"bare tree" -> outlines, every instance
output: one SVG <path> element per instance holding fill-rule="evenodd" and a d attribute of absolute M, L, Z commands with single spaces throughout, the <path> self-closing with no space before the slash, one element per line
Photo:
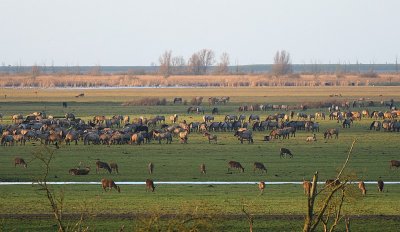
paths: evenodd
<path fill-rule="evenodd" d="M 243 204 L 242 206 L 242 211 L 246 216 L 247 219 L 249 223 L 249 231 L 252 232 L 253 232 L 253 226 L 254 220 L 252 215 L 245 210 L 245 206 Z"/>
<path fill-rule="evenodd" d="M 195 53 L 189 58 L 188 63 L 188 72 L 195 75 L 200 75 L 201 73 L 201 62 L 199 57 L 197 53 Z"/>
<path fill-rule="evenodd" d="M 215 55 L 214 51 L 213 51 L 209 49 L 203 49 L 198 52 L 202 67 L 202 73 L 204 74 L 208 73 L 207 72 L 208 67 L 212 66 L 215 62 Z"/>
<path fill-rule="evenodd" d="M 343 178 L 342 174 L 348 163 L 356 140 L 354 140 L 350 148 L 346 159 L 342 167 L 337 175 L 335 180 L 330 184 L 324 185 L 326 186 L 317 192 L 318 172 L 315 173 L 313 177 L 310 193 L 307 197 L 307 211 L 303 228 L 303 232 L 312 232 L 317 230 L 317 226 L 322 222 L 324 227 L 324 231 L 333 232 L 339 222 L 343 219 L 342 212 L 342 207 L 346 196 L 345 194 L 350 178 Z M 324 199 L 320 202 L 322 202 L 319 210 L 315 210 L 315 203 L 318 199 L 316 198 L 322 195 L 324 192 Z M 340 196 L 337 198 L 335 204 L 331 204 L 335 198 L 335 193 L 339 191 L 341 192 Z M 328 228 L 328 223 L 331 218 L 334 218 L 330 228 Z M 349 225 L 349 221 L 347 218 L 345 221 L 346 225 L 346 229 Z M 341 179 L 341 182 L 338 181 Z"/>
<path fill-rule="evenodd" d="M 165 51 L 159 58 L 159 64 L 160 62 L 159 70 L 160 74 L 165 75 L 163 76 L 168 77 L 171 73 L 171 66 L 172 52 L 170 49 L 169 51 Z"/>
<path fill-rule="evenodd" d="M 171 70 L 173 74 L 183 74 L 185 70 L 186 63 L 184 58 L 181 56 L 175 56 L 177 57 L 172 57 L 171 63 L 172 69 L 173 70 Z"/>
<path fill-rule="evenodd" d="M 34 64 L 31 68 L 31 73 L 32 77 L 36 77 L 40 75 L 41 73 L 41 67 L 36 64 Z"/>
<path fill-rule="evenodd" d="M 94 66 L 90 69 L 89 74 L 89 75 L 96 76 L 101 76 L 102 74 L 102 69 L 100 65 L 98 64 Z M 69 67 L 66 68 L 69 69 Z M 69 74 L 69 71 L 68 72 Z"/>
<path fill-rule="evenodd" d="M 274 58 L 274 63 L 272 67 L 272 71 L 274 74 L 274 75 L 278 76 L 290 74 L 292 73 L 292 65 L 290 55 L 287 51 L 283 50 L 281 51 L 277 51 Z"/>
<path fill-rule="evenodd" d="M 44 172 L 42 177 L 37 178 L 37 182 L 40 187 L 40 189 L 46 191 L 46 196 L 49 201 L 51 207 L 56 221 L 58 226 L 58 231 L 61 232 L 65 231 L 65 226 L 62 219 L 63 210 L 64 202 L 64 194 L 62 190 L 58 199 L 53 190 L 51 190 L 47 182 L 50 171 L 50 164 L 54 157 L 54 150 L 46 146 L 45 146 L 38 150 L 33 153 L 35 159 L 41 160 L 43 166 Z"/>
<path fill-rule="evenodd" d="M 205 74 L 207 73 L 208 68 L 214 64 L 215 62 L 215 52 L 210 49 L 203 49 L 193 54 L 189 59 L 188 64 L 189 72 L 196 75 Z"/>
<path fill-rule="evenodd" d="M 228 53 L 224 52 L 220 57 L 220 60 L 216 68 L 215 73 L 220 74 L 224 74 L 228 73 L 229 70 L 228 67 L 230 64 L 230 58 Z"/>

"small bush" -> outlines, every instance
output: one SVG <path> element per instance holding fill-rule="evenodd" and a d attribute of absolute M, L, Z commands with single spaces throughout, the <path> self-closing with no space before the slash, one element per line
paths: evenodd
<path fill-rule="evenodd" d="M 141 99 L 126 102 L 121 105 L 126 106 L 149 106 L 166 105 L 167 103 L 166 98 L 160 99 L 156 97 L 146 97 Z"/>

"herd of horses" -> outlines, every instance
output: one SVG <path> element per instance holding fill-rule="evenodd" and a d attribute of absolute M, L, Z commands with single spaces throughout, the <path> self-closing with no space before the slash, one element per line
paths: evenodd
<path fill-rule="evenodd" d="M 253 133 L 258 132 L 269 131 L 262 141 L 270 141 L 274 139 L 288 139 L 296 136 L 296 131 L 304 131 L 314 133 L 305 140 L 309 142 L 317 140 L 315 133 L 320 131 L 320 123 L 316 120 L 326 120 L 326 113 L 321 111 L 309 114 L 291 111 L 280 113 L 271 114 L 262 119 L 260 115 L 254 114 L 247 115 L 243 114 L 238 115 L 232 114 L 225 115 L 223 121 L 216 121 L 217 116 L 211 115 L 202 115 L 202 121 L 190 121 L 182 120 L 177 113 L 167 117 L 161 114 L 150 118 L 140 117 L 131 120 L 130 116 L 116 115 L 109 117 L 102 115 L 97 115 L 87 121 L 78 118 L 72 113 L 66 113 L 64 118 L 56 118 L 43 112 L 35 112 L 24 117 L 20 114 L 11 116 L 12 124 L 6 125 L 0 125 L 0 130 L 2 134 L 0 142 L 2 146 L 19 144 L 25 145 L 26 141 L 39 141 L 47 145 L 52 144 L 58 146 L 63 142 L 68 146 L 72 142 L 77 145 L 80 140 L 84 145 L 97 144 L 111 145 L 132 144 L 142 145 L 154 141 L 160 143 L 164 141 L 169 145 L 176 137 L 182 143 L 188 143 L 190 133 L 200 133 L 210 141 L 218 142 L 218 136 L 212 133 L 221 132 L 231 132 L 242 143 L 246 140 L 249 144 L 254 142 Z M 374 111 L 370 113 L 368 110 L 356 111 L 339 111 L 329 111 L 329 120 L 336 120 L 341 123 L 343 128 L 350 128 L 353 123 L 366 117 L 375 119 L 371 124 L 369 129 L 400 132 L 399 109 L 389 112 Z M 325 139 L 338 138 L 339 134 L 339 128 L 328 128 L 323 134 Z M 194 106 L 190 108 L 199 110 L 199 107 Z M 170 123 L 166 122 L 168 118 Z"/>

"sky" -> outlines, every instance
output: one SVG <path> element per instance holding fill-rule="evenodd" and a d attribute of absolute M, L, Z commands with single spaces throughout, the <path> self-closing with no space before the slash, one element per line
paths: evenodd
<path fill-rule="evenodd" d="M 236 65 L 273 63 L 273 57 L 277 50 L 285 50 L 289 52 L 293 63 L 303 64 L 308 63 L 393 63 L 400 54 L 400 1 L 396 0 L 217 0 L 54 0 L 0 0 L 0 64 L 5 65 L 69 65 L 136 66 L 158 64 L 158 58 L 164 51 L 171 50 L 173 56 L 182 56 L 186 59 L 192 54 L 204 48 L 211 49 L 215 52 L 217 60 L 224 51 L 230 55 L 231 64 Z"/>

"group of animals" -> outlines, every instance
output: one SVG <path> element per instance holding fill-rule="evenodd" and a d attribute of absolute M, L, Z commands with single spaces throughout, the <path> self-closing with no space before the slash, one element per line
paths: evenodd
<path fill-rule="evenodd" d="M 63 142 L 68 144 L 82 140 L 85 145 L 94 144 L 105 144 L 109 145 L 126 143 L 139 145 L 154 140 L 159 143 L 163 140 L 170 144 L 174 136 L 178 137 L 181 143 L 187 143 L 189 134 L 193 132 L 200 132 L 208 141 L 218 143 L 218 136 L 210 132 L 229 131 L 235 131 L 234 135 L 241 142 L 254 143 L 253 132 L 257 131 L 272 130 L 263 140 L 268 141 L 279 138 L 288 139 L 290 134 L 294 137 L 296 130 L 319 131 L 319 124 L 314 120 L 319 119 L 325 120 L 326 116 L 324 112 L 306 115 L 303 111 L 296 114 L 298 120 L 294 120 L 295 112 L 290 110 L 290 113 L 277 113 L 273 115 L 268 115 L 264 121 L 260 120 L 260 116 L 253 114 L 248 116 L 242 115 L 226 115 L 223 122 L 214 122 L 214 115 L 203 115 L 203 122 L 194 122 L 188 123 L 184 120 L 180 122 L 177 114 L 172 115 L 168 118 L 172 125 L 165 124 L 166 116 L 157 116 L 149 119 L 142 117 L 131 120 L 129 116 L 115 115 L 110 118 L 100 115 L 95 116 L 87 122 L 68 112 L 64 118 L 55 118 L 43 112 L 35 112 L 25 117 L 21 115 L 13 115 L 12 120 L 14 124 L 0 127 L 2 133 L 1 140 L 1 145 L 12 145 L 16 143 L 25 144 L 25 141 L 39 140 L 46 144 L 53 144 L 57 146 Z M 396 120 L 400 113 L 399 109 L 387 112 L 375 111 L 371 113 L 367 110 L 342 112 L 338 110 L 330 110 L 329 119 L 340 121 L 344 128 L 349 127 L 356 120 L 366 117 L 385 120 L 383 122 L 377 121 L 372 122 L 370 129 L 380 130 L 381 127 L 386 131 L 400 131 L 400 122 Z M 96 165 L 96 174 L 102 167 L 110 173 L 114 171 L 118 174 L 118 166 L 115 162 L 108 164 L 97 160 Z M 102 179 L 102 186 L 104 190 L 114 188 L 120 191 L 119 187 L 111 179 Z M 90 167 L 83 168 L 73 168 L 68 171 L 72 175 L 87 175 L 90 171 Z M 324 131 L 324 139 L 339 137 L 339 129 L 331 128 Z M 227 169 L 238 169 L 244 172 L 243 166 L 239 162 L 230 161 Z M 280 158 L 293 157 L 292 152 L 286 148 L 280 148 Z M 254 162 L 254 171 L 259 170 L 266 173 L 267 169 L 262 163 Z M 188 107 L 188 112 L 204 113 L 204 109 L 198 106 Z M 27 163 L 21 158 L 17 157 L 14 162 L 14 166 L 21 165 L 27 168 Z M 211 106 L 219 102 L 228 103 L 229 98 L 216 99 L 210 98 Z M 145 185 L 154 192 L 154 182 L 148 178 Z M 306 138 L 307 142 L 317 141 L 316 133 Z M 390 160 L 391 167 L 400 167 L 400 161 Z M 200 169 L 201 173 L 206 174 L 205 164 L 201 164 Z M 359 187 L 366 193 L 365 185 L 360 182 Z M 265 182 L 259 184 L 260 190 L 265 188 Z M 276 109 L 289 110 L 285 107 L 281 106 Z M 218 108 L 214 108 L 212 113 L 218 113 Z M 152 173 L 153 167 L 149 165 L 149 169 Z M 245 106 L 241 111 L 248 111 Z M 248 129 L 249 125 L 253 129 Z M 265 108 L 270 107 L 266 104 Z"/>
<path fill-rule="evenodd" d="M 234 131 L 241 143 L 245 141 L 254 142 L 252 132 L 270 130 L 264 140 L 267 141 L 278 138 L 289 139 L 289 135 L 295 137 L 296 131 L 301 130 L 319 132 L 320 124 L 315 120 L 320 119 L 325 120 L 326 116 L 324 112 L 318 112 L 311 114 L 291 111 L 287 113 L 278 113 L 267 116 L 264 121 L 257 114 L 245 115 L 226 115 L 223 121 L 214 121 L 215 117 L 211 115 L 204 115 L 202 122 L 188 122 L 184 120 L 179 121 L 180 117 L 176 114 L 167 117 L 160 115 L 151 118 L 139 117 L 131 120 L 129 116 L 115 115 L 109 118 L 103 115 L 97 115 L 86 122 L 71 113 L 67 113 L 64 118 L 56 118 L 43 112 L 35 112 L 24 117 L 20 114 L 12 115 L 12 125 L 0 125 L 1 134 L 1 145 L 23 144 L 27 141 L 41 140 L 41 143 L 58 145 L 63 142 L 69 145 L 72 141 L 76 144 L 81 140 L 85 145 L 94 144 L 105 144 L 109 145 L 118 144 L 144 144 L 154 140 L 160 143 L 164 140 L 168 145 L 176 136 L 181 143 L 187 143 L 191 132 L 200 132 L 208 139 L 209 143 L 218 141 L 217 136 L 210 133 L 219 132 Z M 400 114 L 399 110 L 383 112 L 377 110 L 370 113 L 367 109 L 360 111 L 342 111 L 338 110 L 329 112 L 329 119 L 342 122 L 343 128 L 350 127 L 355 120 L 360 120 L 365 117 L 385 120 L 381 122 L 376 120 L 371 123 L 370 129 L 380 130 L 382 128 L 386 131 L 400 131 L 400 123 L 397 119 Z M 339 132 L 338 128 L 330 128 L 324 134 L 324 138 L 338 137 Z M 316 133 L 306 138 L 306 142 L 317 141 Z M 165 124 L 168 118 L 172 124 Z"/>
<path fill-rule="evenodd" d="M 118 165 L 115 163 L 110 163 L 110 164 L 98 160 L 96 163 L 96 174 L 101 169 L 107 170 L 111 174 L 114 170 L 118 175 Z M 104 191 L 111 190 L 114 188 L 120 193 L 120 187 L 111 179 L 102 178 L 101 184 Z M 239 170 L 240 172 L 244 172 L 244 168 L 240 162 L 234 161 L 228 161 L 228 173 L 232 170 Z M 68 171 L 72 175 L 86 175 L 90 172 L 90 167 L 86 167 L 82 169 L 80 168 L 73 168 Z M 259 171 L 266 174 L 267 173 L 267 169 L 263 163 L 259 162 L 254 162 L 253 167 L 253 172 Z M 153 179 L 148 179 L 145 181 L 146 187 L 146 191 L 150 191 L 155 192 L 155 187 Z M 311 191 L 312 183 L 309 181 L 303 180 L 304 193 L 309 196 Z M 338 180 L 328 179 L 325 183 L 326 187 L 334 187 L 340 185 L 340 181 Z M 14 160 L 14 166 L 20 165 L 27 168 L 27 164 L 23 158 L 17 157 Z M 360 189 L 363 195 L 366 195 L 367 190 L 363 181 L 358 182 L 358 188 Z M 400 168 L 400 161 L 396 160 L 390 160 L 390 168 Z M 378 186 L 378 191 L 383 193 L 384 183 L 380 178 L 377 182 Z M 291 158 L 293 156 L 289 150 L 281 147 L 281 151 L 280 155 L 288 154 Z M 262 195 L 266 185 L 265 182 L 261 181 L 258 185 L 259 189 Z M 150 162 L 147 167 L 150 175 L 154 172 L 154 164 Z M 200 166 L 200 174 L 206 174 L 206 167 L 203 162 Z"/>
<path fill-rule="evenodd" d="M 311 194 L 312 184 L 310 181 L 303 180 L 303 184 L 304 194 L 308 196 L 312 195 Z M 341 183 L 338 179 L 334 180 L 332 179 L 328 179 L 327 181 L 326 179 L 325 186 L 326 188 L 330 188 L 339 186 Z M 365 196 L 367 192 L 364 181 L 359 181 L 358 183 L 358 187 L 363 195 Z M 383 193 L 384 183 L 380 178 L 377 182 L 378 191 Z M 265 189 L 265 185 L 264 183 L 264 187 Z"/>

